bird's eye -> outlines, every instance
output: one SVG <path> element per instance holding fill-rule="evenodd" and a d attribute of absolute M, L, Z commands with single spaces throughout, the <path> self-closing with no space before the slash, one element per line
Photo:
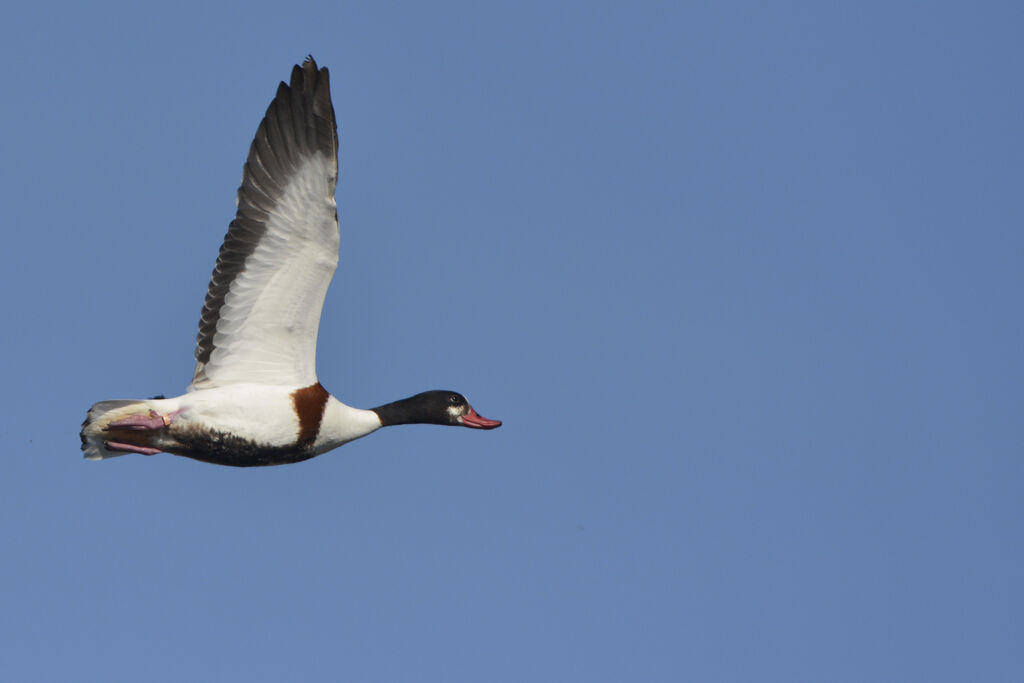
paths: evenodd
<path fill-rule="evenodd" d="M 461 402 L 461 398 L 455 395 L 451 395 L 449 399 L 449 404 L 453 406 L 458 406 Z"/>

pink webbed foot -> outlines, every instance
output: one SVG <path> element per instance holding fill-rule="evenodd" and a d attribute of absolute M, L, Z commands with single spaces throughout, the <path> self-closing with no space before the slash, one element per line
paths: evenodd
<path fill-rule="evenodd" d="M 104 445 L 108 450 L 142 454 L 145 455 L 153 455 L 161 452 L 160 449 L 118 442 L 105 441 Z"/>
<path fill-rule="evenodd" d="M 154 430 L 161 429 L 170 425 L 171 419 L 171 415 L 163 416 L 151 409 L 148 416 L 135 415 L 111 422 L 104 428 L 105 432 L 113 429 L 134 430 Z"/>

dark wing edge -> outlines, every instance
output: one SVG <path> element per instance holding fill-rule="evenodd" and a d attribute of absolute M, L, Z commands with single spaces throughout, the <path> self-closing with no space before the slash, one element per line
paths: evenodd
<path fill-rule="evenodd" d="M 312 56 L 308 56 L 301 66 L 293 66 L 290 84 L 280 83 L 275 97 L 268 107 L 250 147 L 237 197 L 237 214 L 228 229 L 214 268 L 200 318 L 195 353 L 197 364 L 193 382 L 201 377 L 203 367 L 210 359 L 221 308 L 232 283 L 266 232 L 268 219 L 293 174 L 310 154 L 319 153 L 335 160 L 328 190 L 332 197 L 337 181 L 337 160 L 338 140 L 335 116 L 330 94 L 329 73 L 326 67 L 318 68 Z"/>

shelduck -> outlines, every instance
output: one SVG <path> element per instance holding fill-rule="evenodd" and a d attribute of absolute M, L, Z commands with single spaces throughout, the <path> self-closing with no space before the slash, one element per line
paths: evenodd
<path fill-rule="evenodd" d="M 243 467 L 286 464 L 307 460 L 386 426 L 419 423 L 494 429 L 502 423 L 480 416 L 459 393 L 442 390 L 429 391 L 368 410 L 351 407 L 332 397 L 316 378 L 315 355 L 319 321 L 326 292 L 338 262 L 339 228 L 334 194 L 338 175 L 338 141 L 327 68 L 318 68 L 311 56 L 292 70 L 290 84 L 281 83 L 258 128 L 247 158 L 237 196 L 237 213 L 222 244 L 200 317 L 194 375 L 186 393 L 178 397 L 103 401 L 91 406 L 80 434 L 85 459 L 96 460 L 132 453 L 148 455 L 165 452 L 210 463 Z"/>

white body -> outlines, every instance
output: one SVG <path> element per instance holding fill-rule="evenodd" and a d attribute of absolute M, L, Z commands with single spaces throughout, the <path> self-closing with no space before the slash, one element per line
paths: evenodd
<path fill-rule="evenodd" d="M 106 429 L 110 422 L 134 415 L 145 414 L 150 410 L 170 417 L 170 428 L 147 436 L 152 446 L 174 453 L 178 435 L 191 432 L 202 433 L 244 434 L 245 438 L 268 448 L 287 448 L 295 444 L 300 430 L 299 418 L 294 408 L 294 388 L 254 384 L 240 384 L 194 391 L 172 398 L 137 401 L 109 401 L 98 404 L 90 414 L 83 434 L 89 441 L 84 457 L 95 460 L 124 454 L 104 448 L 103 442 L 108 436 Z M 381 427 L 380 419 L 374 411 L 352 408 L 329 395 L 318 433 L 310 451 L 310 455 L 318 455 L 375 431 Z"/>

